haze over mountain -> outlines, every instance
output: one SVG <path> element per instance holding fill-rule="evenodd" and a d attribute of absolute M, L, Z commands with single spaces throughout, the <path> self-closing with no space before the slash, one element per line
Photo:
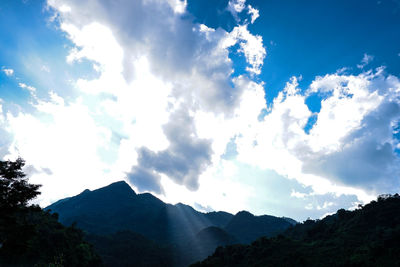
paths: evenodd
<path fill-rule="evenodd" d="M 204 213 L 197 211 L 190 206 L 179 203 L 175 205 L 167 204 L 148 193 L 136 194 L 126 182 L 121 181 L 93 191 L 87 190 L 76 196 L 60 200 L 47 207 L 46 210 L 58 213 L 60 222 L 66 225 L 70 225 L 75 222 L 77 226 L 88 233 L 90 241 L 106 256 L 105 260 L 110 266 L 119 260 L 117 254 L 126 253 L 136 247 L 138 242 L 143 244 L 144 248 L 149 247 L 153 253 L 141 254 L 145 258 L 160 255 L 164 261 L 172 261 L 174 265 L 184 265 L 206 257 L 218 246 L 238 243 L 247 244 L 262 236 L 272 236 L 282 232 L 294 223 L 286 218 L 280 218 L 266 215 L 262 216 L 255 216 L 244 210 L 235 215 L 224 212 L 214 212 Z M 129 251 L 111 250 L 105 246 L 114 247 L 123 243 L 120 239 L 129 240 L 128 236 L 132 237 L 129 241 L 133 246 L 125 245 L 124 249 Z M 129 234 L 121 234 L 122 230 Z M 144 259 L 145 264 L 151 264 Z"/>

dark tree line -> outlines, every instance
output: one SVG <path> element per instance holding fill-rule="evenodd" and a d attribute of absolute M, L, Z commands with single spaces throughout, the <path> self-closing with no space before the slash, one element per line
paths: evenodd
<path fill-rule="evenodd" d="M 0 161 L 0 266 L 97 266 L 101 265 L 101 261 L 90 245 L 83 238 L 83 232 L 74 226 L 66 227 L 58 222 L 58 215 L 43 211 L 38 205 L 28 205 L 30 201 L 40 194 L 39 189 L 41 185 L 30 184 L 27 179 L 22 169 L 25 163 L 20 157 L 15 161 Z"/>
<path fill-rule="evenodd" d="M 223 248 L 219 247 L 212 256 L 201 262 L 193 265 L 197 267 L 214 266 L 400 266 L 400 196 L 396 195 L 383 195 L 374 201 L 353 211 L 339 210 L 336 214 L 328 216 L 321 220 L 307 220 L 288 229 L 285 233 L 272 238 L 261 238 L 249 245 L 236 245 Z"/>

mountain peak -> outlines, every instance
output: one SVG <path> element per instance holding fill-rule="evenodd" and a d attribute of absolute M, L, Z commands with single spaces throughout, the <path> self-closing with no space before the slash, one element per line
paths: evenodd
<path fill-rule="evenodd" d="M 127 193 L 136 195 L 135 191 L 131 188 L 129 184 L 122 180 L 120 181 L 119 181 L 112 183 L 105 187 L 98 189 L 99 190 L 110 190 L 115 191 L 121 193 Z"/>
<path fill-rule="evenodd" d="M 234 216 L 237 216 L 245 218 L 250 218 L 255 217 L 253 214 L 247 211 L 243 211 L 245 210 L 239 212 Z"/>
<path fill-rule="evenodd" d="M 92 190 L 86 189 L 80 193 L 80 195 L 84 194 L 92 192 L 90 191 Z"/>

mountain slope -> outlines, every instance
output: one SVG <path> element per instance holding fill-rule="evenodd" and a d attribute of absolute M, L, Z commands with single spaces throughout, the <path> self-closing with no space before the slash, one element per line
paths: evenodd
<path fill-rule="evenodd" d="M 171 247 L 176 255 L 185 255 L 179 259 L 175 259 L 174 265 L 182 265 L 187 264 L 206 256 L 214 250 L 217 246 L 229 244 L 236 242 L 250 242 L 263 235 L 269 236 L 284 230 L 291 225 L 285 219 L 269 216 L 255 216 L 249 213 L 243 216 L 244 212 L 234 215 L 224 212 L 218 212 L 202 213 L 185 204 L 179 203 L 175 205 L 167 204 L 148 193 L 136 194 L 127 183 L 121 181 L 93 191 L 85 190 L 81 194 L 58 201 L 46 208 L 59 214 L 60 221 L 67 226 L 74 222 L 91 236 L 100 236 L 114 238 L 118 237 L 116 241 L 109 240 L 110 244 L 118 244 L 120 238 L 114 234 L 118 232 L 126 231 L 140 235 L 147 240 L 146 244 L 153 242 Z M 101 240 L 101 238 L 93 238 L 96 248 L 96 240 Z M 115 252 L 111 258 L 119 258 Z M 102 245 L 97 242 L 99 249 L 103 249 Z"/>
<path fill-rule="evenodd" d="M 201 213 L 189 206 L 181 203 L 174 205 L 167 204 L 148 193 L 136 194 L 126 182 L 121 181 L 93 191 L 85 190 L 81 194 L 58 201 L 45 209 L 59 214 L 59 220 L 67 226 L 75 222 L 82 229 L 93 234 L 109 234 L 124 230 L 133 231 L 153 240 L 169 243 L 177 243 L 194 237 L 198 232 L 207 227 L 214 226 L 225 229 L 230 234 L 236 236 L 240 242 L 250 242 L 263 235 L 270 236 L 291 226 L 285 219 L 269 216 L 256 216 L 243 212 L 234 215 L 224 212 Z"/>
<path fill-rule="evenodd" d="M 335 214 L 316 221 L 309 220 L 290 228 L 282 235 L 272 238 L 261 238 L 249 245 L 236 245 L 217 249 L 214 254 L 202 262 L 192 265 L 197 267 L 208 266 L 336 266 L 400 266 L 400 197 L 396 195 L 389 197 L 382 197 L 361 208 L 354 211 L 340 210 Z"/>
<path fill-rule="evenodd" d="M 260 216 L 256 216 L 246 211 L 241 211 L 234 216 L 230 221 L 225 228 L 225 230 L 235 236 L 240 243 L 245 244 L 249 243 L 262 236 L 270 237 L 277 234 L 281 233 L 292 225 L 287 219 L 266 215 Z"/>
<path fill-rule="evenodd" d="M 216 212 L 210 212 L 205 214 L 205 217 L 214 225 L 221 228 L 224 228 L 234 216 L 234 215 L 231 214 L 226 212 L 220 211 Z"/>
<path fill-rule="evenodd" d="M 82 229 L 90 233 L 97 234 L 110 234 L 122 230 L 129 230 L 140 233 L 150 238 L 157 240 L 166 240 L 165 231 L 166 223 L 158 223 L 159 220 L 165 218 L 166 206 L 162 201 L 149 194 L 138 195 L 133 191 L 129 185 L 124 182 L 117 182 L 108 186 L 93 191 L 87 190 L 76 196 L 55 203 L 45 208 L 59 214 L 60 222 L 66 225 L 71 225 L 74 221 Z"/>

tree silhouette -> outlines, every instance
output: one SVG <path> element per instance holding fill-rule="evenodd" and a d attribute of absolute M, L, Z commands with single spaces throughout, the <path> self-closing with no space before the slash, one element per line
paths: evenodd
<path fill-rule="evenodd" d="M 28 184 L 26 176 L 24 172 L 23 174 L 22 168 L 25 164 L 25 160 L 19 158 L 15 161 L 0 161 L 0 214 L 6 212 L 7 212 L 11 209 L 26 207 L 27 203 L 41 193 L 38 190 L 41 185 Z"/>
<path fill-rule="evenodd" d="M 28 183 L 27 178 L 22 169 L 25 164 L 23 159 L 19 158 L 15 161 L 0 161 L 0 266 L 83 266 L 101 266 L 101 262 L 98 256 L 94 251 L 91 245 L 84 240 L 84 235 L 82 231 L 74 226 L 66 227 L 62 225 L 58 222 L 58 215 L 43 211 L 38 205 L 28 205 L 29 201 L 33 199 L 41 193 L 38 190 L 41 186 Z"/>
<path fill-rule="evenodd" d="M 0 161 L 0 244 L 2 251 L 18 253 L 26 249 L 26 242 L 21 242 L 20 239 L 27 240 L 32 234 L 32 227 L 27 227 L 27 223 L 24 221 L 25 216 L 20 216 L 28 211 L 27 204 L 30 200 L 34 198 L 40 193 L 38 189 L 40 185 L 29 184 L 25 175 L 22 170 L 25 163 L 24 159 L 19 158 L 15 161 Z"/>

